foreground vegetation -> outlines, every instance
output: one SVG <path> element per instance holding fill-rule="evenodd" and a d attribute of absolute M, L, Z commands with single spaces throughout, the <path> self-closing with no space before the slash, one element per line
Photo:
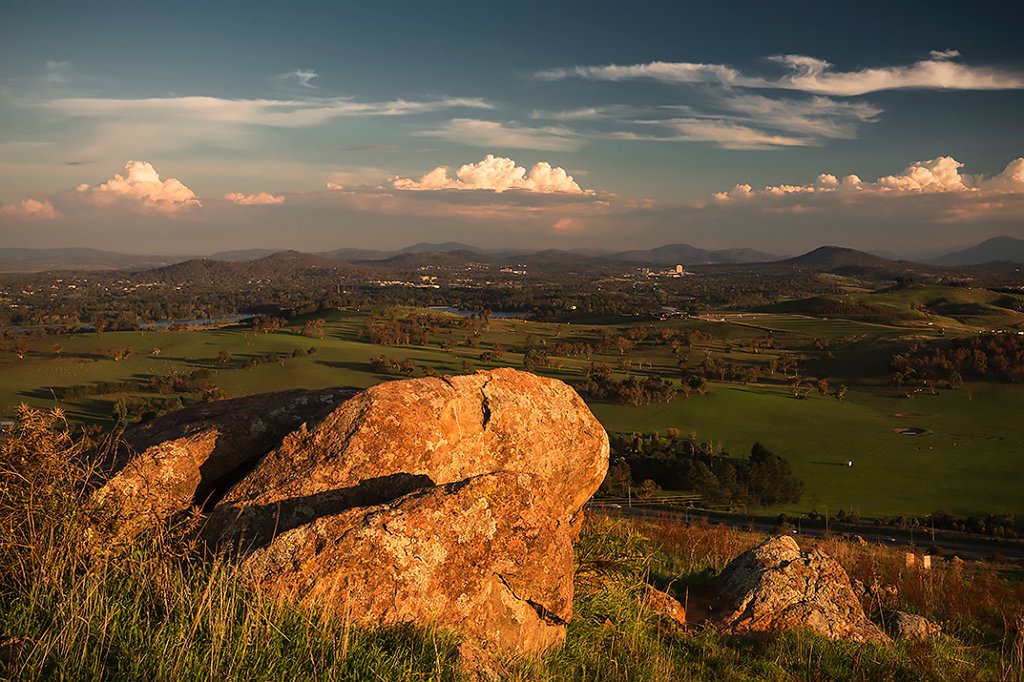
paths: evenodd
<path fill-rule="evenodd" d="M 246 587 L 230 564 L 199 562 L 189 541 L 193 518 L 126 548 L 101 547 L 93 533 L 103 519 L 90 518 L 83 503 L 88 490 L 89 452 L 69 436 L 63 414 L 25 409 L 0 440 L 0 675 L 6 679 L 245 680 L 316 679 L 445 680 L 466 678 L 460 666 L 456 637 L 432 629 L 404 628 L 373 632 L 354 627 L 341 616 L 272 600 Z M 895 587 L 881 605 L 906 609 L 940 621 L 949 637 L 930 644 L 880 646 L 833 643 L 803 632 L 756 638 L 727 637 L 700 626 L 684 632 L 663 621 L 641 604 L 640 587 L 648 581 L 686 601 L 733 557 L 762 539 L 756 535 L 702 525 L 635 523 L 600 517 L 589 520 L 577 545 L 575 614 L 564 646 L 539 659 L 497 661 L 492 664 L 512 680 L 608 680 L 986 679 L 1024 680 L 1024 582 L 996 566 L 942 566 L 928 573 L 903 569 L 901 554 L 832 540 L 821 543 L 856 579 Z"/>

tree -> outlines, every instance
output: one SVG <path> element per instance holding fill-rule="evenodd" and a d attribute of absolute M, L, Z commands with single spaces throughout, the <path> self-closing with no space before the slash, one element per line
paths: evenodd
<path fill-rule="evenodd" d="M 325 335 L 325 321 L 322 317 L 305 321 L 302 333 L 306 336 L 318 338 L 322 340 Z"/>
<path fill-rule="evenodd" d="M 130 347 L 112 347 L 107 350 L 108 355 L 117 363 L 130 357 L 133 351 Z"/>
<path fill-rule="evenodd" d="M 606 495 L 613 496 L 624 497 L 628 495 L 632 480 L 631 468 L 624 458 L 616 458 L 609 466 L 606 476 L 600 488 L 600 492 Z"/>
<path fill-rule="evenodd" d="M 760 505 L 767 506 L 782 503 L 793 503 L 798 502 L 803 491 L 803 485 L 794 475 L 788 462 L 766 448 L 760 443 L 755 443 L 751 449 L 747 473 L 749 491 L 752 498 Z"/>
<path fill-rule="evenodd" d="M 28 352 L 28 346 L 23 340 L 17 339 L 10 344 L 9 349 L 19 360 L 23 360 Z"/>
<path fill-rule="evenodd" d="M 641 484 L 637 495 L 642 499 L 649 499 L 655 496 L 662 489 L 653 479 L 645 479 Z"/>
<path fill-rule="evenodd" d="M 223 349 L 219 351 L 217 358 L 218 363 L 222 365 L 226 365 L 231 362 L 232 356 L 231 352 L 227 349 Z"/>

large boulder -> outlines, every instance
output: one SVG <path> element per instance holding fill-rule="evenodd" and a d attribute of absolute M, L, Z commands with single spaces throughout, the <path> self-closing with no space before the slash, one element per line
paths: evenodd
<path fill-rule="evenodd" d="M 285 597 L 319 605 L 367 626 L 407 623 L 434 624 L 458 629 L 470 643 L 517 652 L 539 652 L 561 641 L 572 613 L 573 543 L 578 532 L 583 506 L 603 480 L 608 464 L 608 435 L 576 393 L 564 383 L 507 368 L 465 376 L 396 381 L 372 387 L 340 404 L 309 395 L 309 418 L 295 418 L 256 443 L 244 428 L 263 410 L 282 401 L 280 396 L 234 403 L 248 411 L 237 416 L 226 402 L 220 413 L 180 413 L 132 438 L 141 452 L 124 464 L 99 497 L 115 500 L 119 510 L 165 511 L 204 501 L 209 515 L 202 535 L 209 550 L 239 564 L 251 583 Z M 207 442 L 233 428 L 240 437 L 230 449 Z M 207 472 L 218 471 L 212 493 L 206 483 Z"/>
<path fill-rule="evenodd" d="M 112 460 L 105 467 L 106 482 L 94 493 L 93 500 L 115 523 L 115 531 L 122 534 L 167 518 L 192 507 L 209 507 L 258 462 L 261 457 L 280 443 L 283 437 L 305 423 L 318 419 L 356 392 L 352 389 L 282 391 L 192 406 L 157 418 L 126 432 Z"/>
<path fill-rule="evenodd" d="M 716 626 L 725 632 L 740 634 L 802 629 L 813 631 L 833 640 L 847 640 L 859 642 L 888 642 L 885 634 L 867 618 L 851 584 L 848 574 L 837 561 L 819 550 L 803 553 L 792 536 L 776 536 L 745 552 L 728 564 L 715 582 L 715 599 L 711 619 Z"/>
<path fill-rule="evenodd" d="M 494 648 L 541 651 L 564 639 L 564 624 L 571 618 L 574 527 L 559 511 L 561 503 L 550 496 L 542 479 L 527 473 L 499 472 L 414 492 L 386 504 L 357 508 L 321 517 L 280 534 L 266 547 L 250 552 L 242 565 L 254 583 L 284 595 L 331 608 L 362 624 L 431 623 L 456 629 L 472 641 Z"/>
<path fill-rule="evenodd" d="M 533 473 L 542 481 L 560 519 L 575 515 L 603 481 L 609 459 L 607 434 L 575 391 L 562 382 L 510 369 L 499 369 L 464 376 L 396 381 L 373 386 L 340 406 L 311 428 L 293 431 L 226 495 L 212 515 L 207 536 L 216 544 L 249 544 L 259 547 L 283 527 L 299 526 L 314 517 L 352 506 L 351 496 L 359 497 L 359 504 L 383 502 L 425 485 L 439 485 L 498 471 Z"/>

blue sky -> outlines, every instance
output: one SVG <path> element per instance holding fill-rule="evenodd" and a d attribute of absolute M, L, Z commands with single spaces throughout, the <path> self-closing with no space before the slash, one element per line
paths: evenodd
<path fill-rule="evenodd" d="M 284 247 L 311 250 L 350 246 L 381 247 L 454 239 L 484 246 L 641 247 L 682 241 L 708 247 L 748 246 L 789 254 L 829 242 L 912 255 L 970 244 L 1000 233 L 1024 237 L 1024 108 L 1024 48 L 1018 34 L 1023 12 L 1009 3 L 784 3 L 518 3 L 514 7 L 485 3 L 61 2 L 0 0 L 0 243 L 5 246 L 92 246 L 122 250 L 201 253 L 225 248 Z"/>

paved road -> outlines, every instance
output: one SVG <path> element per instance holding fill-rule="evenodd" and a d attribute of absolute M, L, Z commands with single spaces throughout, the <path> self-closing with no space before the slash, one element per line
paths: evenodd
<path fill-rule="evenodd" d="M 983 560 L 997 554 L 1014 563 L 1024 565 L 1024 541 L 1002 540 L 974 535 L 936 530 L 933 541 L 931 530 L 924 528 L 909 530 L 858 524 L 839 524 L 830 526 L 832 534 L 858 535 L 866 541 L 892 546 L 906 547 L 913 546 L 920 551 L 932 546 L 938 546 L 945 556 L 957 555 L 965 559 Z M 699 510 L 670 510 L 654 505 L 635 504 L 631 506 L 607 503 L 595 500 L 587 504 L 589 509 L 626 516 L 675 520 L 683 522 L 704 522 L 723 525 L 743 530 L 751 528 L 770 534 L 777 526 L 776 518 L 768 517 L 721 513 Z M 806 536 L 821 537 L 825 534 L 825 528 L 805 522 L 800 524 L 799 533 Z"/>

